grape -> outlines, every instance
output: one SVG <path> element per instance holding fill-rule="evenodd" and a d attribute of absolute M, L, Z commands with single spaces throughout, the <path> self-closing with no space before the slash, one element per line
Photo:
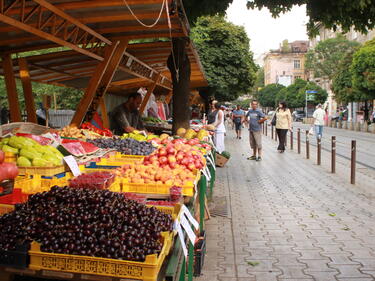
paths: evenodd
<path fill-rule="evenodd" d="M 132 138 L 122 139 L 115 137 L 110 139 L 106 138 L 107 139 L 93 139 L 87 141 L 98 147 L 105 149 L 113 149 L 127 155 L 137 155 L 146 156 L 151 154 L 156 149 L 151 143 L 147 142 L 140 142 Z"/>

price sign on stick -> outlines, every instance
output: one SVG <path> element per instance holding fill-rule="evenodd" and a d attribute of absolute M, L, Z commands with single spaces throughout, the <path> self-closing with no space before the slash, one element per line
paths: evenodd
<path fill-rule="evenodd" d="M 190 241 L 194 244 L 196 239 L 196 235 L 192 229 L 188 221 L 185 216 L 181 216 L 180 221 L 181 224 L 185 230 L 187 234 Z"/>
<path fill-rule="evenodd" d="M 181 226 L 178 220 L 176 220 L 175 223 L 175 228 L 178 234 L 181 244 L 183 251 L 185 257 L 187 257 L 188 253 L 184 238 L 184 237 Z"/>
<path fill-rule="evenodd" d="M 199 228 L 199 224 L 192 215 L 189 210 L 185 205 L 182 205 L 182 210 L 183 214 L 185 214 L 188 219 L 193 225 L 196 230 L 200 229 Z"/>
<path fill-rule="evenodd" d="M 70 169 L 74 177 L 81 175 L 81 171 L 80 170 L 77 162 L 73 156 L 71 155 L 70 155 L 63 158 L 65 162 L 66 162 Z"/>

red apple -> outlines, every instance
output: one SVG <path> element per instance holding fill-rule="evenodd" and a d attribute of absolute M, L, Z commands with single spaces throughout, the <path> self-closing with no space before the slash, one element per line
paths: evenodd
<path fill-rule="evenodd" d="M 159 157 L 159 162 L 162 166 L 163 165 L 167 164 L 168 160 L 168 158 L 164 156 L 160 156 L 162 157 Z"/>
<path fill-rule="evenodd" d="M 177 161 L 178 160 L 180 160 L 184 159 L 184 154 L 182 152 L 178 152 L 176 156 Z"/>
<path fill-rule="evenodd" d="M 189 163 L 187 167 L 188 169 L 192 171 L 196 169 L 196 167 L 193 162 L 191 163 Z"/>
<path fill-rule="evenodd" d="M 175 155 L 176 151 L 173 147 L 167 147 L 167 154 L 170 155 Z"/>
<path fill-rule="evenodd" d="M 3 177 L 3 179 L 13 179 L 17 177 L 18 173 L 19 173 L 18 168 L 14 163 L 3 163 L 1 164 L 0 165 L 0 173 Z"/>
<path fill-rule="evenodd" d="M 181 161 L 181 164 L 185 166 L 189 165 L 187 164 L 189 163 L 187 158 L 183 158 Z"/>
<path fill-rule="evenodd" d="M 176 163 L 177 161 L 176 157 L 172 155 L 169 155 L 168 158 L 168 162 L 171 163 Z"/>
<path fill-rule="evenodd" d="M 170 161 L 169 166 L 171 169 L 175 169 L 177 164 L 175 163 L 177 162 L 171 162 Z"/>
<path fill-rule="evenodd" d="M 162 147 L 162 148 L 159 149 L 158 152 L 159 157 L 164 156 L 168 155 L 167 154 L 167 153 L 166 149 Z"/>

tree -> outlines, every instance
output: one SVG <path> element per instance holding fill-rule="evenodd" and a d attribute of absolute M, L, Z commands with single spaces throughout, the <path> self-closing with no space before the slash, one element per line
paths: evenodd
<path fill-rule="evenodd" d="M 361 92 L 357 90 L 357 89 L 353 87 L 352 78 L 352 74 L 350 68 L 353 59 L 353 55 L 355 50 L 353 48 L 352 52 L 347 53 L 343 60 L 339 64 L 335 75 L 332 82 L 332 89 L 335 95 L 335 99 L 339 102 L 347 103 L 361 100 Z"/>
<path fill-rule="evenodd" d="M 337 64 L 344 59 L 347 54 L 353 52 L 360 44 L 357 42 L 348 40 L 343 36 L 339 34 L 336 38 L 332 38 L 319 42 L 314 49 L 311 49 L 306 55 L 306 60 L 305 67 L 313 73 L 315 78 L 321 78 L 327 81 L 332 81 L 336 73 L 337 69 Z"/>
<path fill-rule="evenodd" d="M 262 107 L 275 107 L 276 103 L 276 98 L 281 90 L 285 88 L 283 85 L 279 84 L 269 84 L 260 90 L 258 96 L 258 100 Z"/>
<path fill-rule="evenodd" d="M 264 87 L 265 79 L 264 73 L 264 69 L 263 67 L 259 67 L 257 72 L 256 75 L 256 79 L 253 88 L 252 93 L 254 98 L 258 98 L 258 94 L 260 90 Z"/>
<path fill-rule="evenodd" d="M 310 36 L 316 35 L 318 31 L 316 27 L 318 23 L 321 24 L 327 28 L 332 28 L 335 30 L 340 26 L 345 33 L 353 27 L 358 31 L 365 33 L 369 30 L 375 27 L 375 15 L 374 0 L 361 0 L 356 1 L 348 0 L 325 1 L 309 0 L 286 0 L 282 1 L 268 0 L 248 0 L 247 4 L 248 8 L 256 8 L 260 9 L 264 7 L 268 8 L 274 17 L 291 10 L 294 5 L 301 5 L 306 4 L 307 14 L 309 17 L 309 21 L 307 24 L 308 31 Z M 212 3 L 216 1 L 208 1 Z"/>
<path fill-rule="evenodd" d="M 307 81 L 306 81 L 302 79 L 296 79 L 294 83 L 285 88 L 284 88 L 280 91 L 276 97 L 275 102 L 277 103 L 281 101 L 285 101 L 287 104 L 289 108 L 295 108 L 304 107 L 305 105 L 305 97 L 300 95 L 299 94 L 300 90 L 306 88 Z"/>
<path fill-rule="evenodd" d="M 353 57 L 353 61 L 350 67 L 350 73 L 352 74 L 352 78 L 353 86 L 361 92 L 360 100 L 364 101 L 372 99 L 375 99 L 375 39 L 370 40 L 356 52 Z"/>
<path fill-rule="evenodd" d="M 253 54 L 250 52 L 249 39 L 243 27 L 237 26 L 228 22 L 221 16 L 210 16 L 202 17 L 198 19 L 195 26 L 192 30 L 191 36 L 198 50 L 206 75 L 209 84 L 210 92 L 214 94 L 216 99 L 223 101 L 231 101 L 236 99 L 242 94 L 248 93 L 251 89 L 256 79 L 256 72 L 257 68 L 253 60 Z"/>
<path fill-rule="evenodd" d="M 317 92 L 313 94 L 314 98 L 312 101 L 309 101 L 309 104 L 313 104 L 316 105 L 320 104 L 324 104 L 327 99 L 328 95 L 327 91 L 320 87 L 319 85 L 315 83 L 310 81 L 309 83 L 308 81 L 305 87 L 305 88 L 299 90 L 298 95 L 300 101 L 301 99 L 305 100 L 306 91 L 315 91 Z"/>

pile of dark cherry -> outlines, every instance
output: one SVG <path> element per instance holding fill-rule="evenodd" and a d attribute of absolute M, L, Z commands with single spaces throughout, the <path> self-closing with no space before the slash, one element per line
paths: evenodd
<path fill-rule="evenodd" d="M 7 250 L 14 250 L 17 246 L 33 240 L 41 243 L 41 250 L 47 252 L 108 258 L 138 261 L 144 261 L 147 255 L 161 252 L 162 246 L 160 241 L 161 231 L 172 231 L 173 225 L 171 216 L 163 213 L 154 208 L 149 208 L 132 200 L 126 199 L 123 194 L 102 190 L 79 189 L 55 186 L 50 191 L 32 195 L 27 203 L 17 205 L 14 211 L 0 217 L 0 249 Z"/>
<path fill-rule="evenodd" d="M 131 138 L 121 139 L 117 137 L 112 138 L 103 139 L 93 139 L 87 141 L 98 147 L 104 149 L 113 149 L 123 154 L 130 155 L 135 155 L 146 156 L 151 154 L 156 149 L 151 143 L 143 141 L 141 142 Z"/>

